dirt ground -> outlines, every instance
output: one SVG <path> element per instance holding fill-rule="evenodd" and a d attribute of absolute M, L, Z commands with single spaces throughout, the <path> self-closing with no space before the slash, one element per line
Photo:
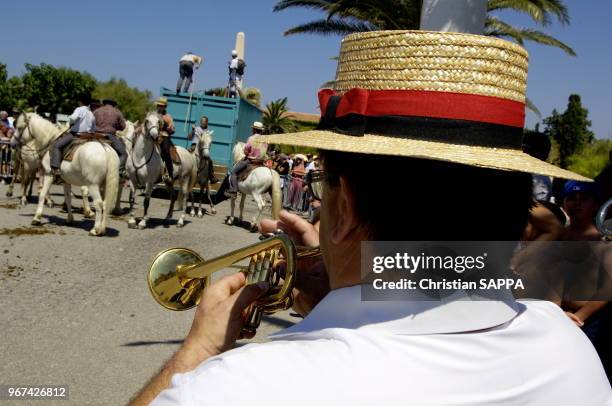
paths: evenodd
<path fill-rule="evenodd" d="M 168 206 L 168 200 L 152 199 L 150 228 L 142 231 L 127 228 L 127 216 L 111 218 L 107 237 L 89 237 L 88 231 L 94 223 L 76 212 L 74 225 L 65 226 L 66 213 L 62 212 L 63 188 L 53 185 L 52 192 L 56 205 L 54 209 L 45 208 L 42 227 L 29 226 L 37 206 L 32 203 L 22 208 L 17 205 L 17 198 L 5 198 L 7 187 L 0 185 L 0 338 L 0 384 L 32 385 L 69 384 L 69 401 L 56 401 L 51 403 L 77 405 L 124 405 L 159 368 L 181 343 L 191 323 L 194 311 L 174 312 L 163 309 L 151 298 L 146 281 L 146 273 L 151 261 L 158 252 L 170 247 L 190 247 L 207 259 L 257 241 L 259 237 L 240 227 L 224 225 L 224 219 L 229 213 L 229 202 L 220 203 L 216 216 L 208 215 L 203 218 L 189 218 L 183 229 L 175 227 L 178 211 L 170 225 L 163 225 L 162 219 Z M 266 318 L 253 341 L 265 341 L 267 334 L 289 326 L 300 320 L 284 312 Z M 248 197 L 244 219 L 250 219 L 254 214 L 255 205 Z M 4 401 L 6 405 L 44 404 L 52 402 L 30 401 Z M 81 202 L 72 200 L 79 209 Z"/>

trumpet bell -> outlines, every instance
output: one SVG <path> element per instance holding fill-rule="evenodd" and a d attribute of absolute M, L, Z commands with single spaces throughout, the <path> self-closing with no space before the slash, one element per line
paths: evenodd
<path fill-rule="evenodd" d="M 158 303 L 167 309 L 177 311 L 187 310 L 197 305 L 201 296 L 203 289 L 210 284 L 210 276 L 196 279 L 180 277 L 180 270 L 192 265 L 200 264 L 205 260 L 194 251 L 183 248 L 173 248 L 160 252 L 153 261 L 148 274 L 148 285 L 152 295 Z"/>

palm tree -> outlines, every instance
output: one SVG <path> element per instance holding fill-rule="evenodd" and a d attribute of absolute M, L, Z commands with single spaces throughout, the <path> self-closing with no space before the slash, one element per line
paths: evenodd
<path fill-rule="evenodd" d="M 295 124 L 292 120 L 292 116 L 288 114 L 287 97 L 270 102 L 266 106 L 266 108 L 263 114 L 263 118 L 264 132 L 267 134 L 275 134 L 295 131 L 296 128 Z"/>
<path fill-rule="evenodd" d="M 260 107 L 261 103 L 261 91 L 256 88 L 252 87 L 245 90 L 243 95 L 244 99 L 258 107 Z"/>
<path fill-rule="evenodd" d="M 285 31 L 284 35 L 289 35 L 301 33 L 309 33 L 326 35 L 333 34 L 345 35 L 349 33 L 377 30 L 396 30 L 400 29 L 417 30 L 420 26 L 420 18 L 423 0 L 280 0 L 274 7 L 275 12 L 291 8 L 308 8 L 322 11 L 326 14 L 325 18 L 302 24 Z M 541 44 L 558 47 L 570 55 L 575 55 L 573 49 L 564 43 L 541 31 L 528 28 L 514 27 L 491 13 L 506 10 L 510 10 L 525 14 L 531 18 L 536 24 L 546 28 L 554 18 L 563 25 L 569 24 L 570 20 L 567 8 L 562 0 L 488 0 L 488 15 L 485 25 L 485 35 L 511 39 L 522 45 L 527 41 L 533 41 Z"/>

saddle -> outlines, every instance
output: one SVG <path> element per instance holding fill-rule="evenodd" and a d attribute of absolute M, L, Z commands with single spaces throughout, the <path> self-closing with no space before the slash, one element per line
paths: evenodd
<path fill-rule="evenodd" d="M 181 160 L 177 150 L 175 146 L 172 146 L 170 149 L 170 155 L 172 160 L 174 164 L 180 165 L 181 164 Z"/>
<path fill-rule="evenodd" d="M 239 182 L 243 182 L 250 174 L 253 170 L 259 167 L 265 166 L 265 161 L 262 159 L 255 159 L 251 160 L 248 166 L 241 172 L 239 173 L 237 178 Z"/>
<path fill-rule="evenodd" d="M 78 133 L 71 143 L 64 149 L 63 154 L 63 160 L 71 162 L 77 149 L 84 144 L 92 141 L 96 141 L 110 146 L 111 142 L 104 133 Z"/>

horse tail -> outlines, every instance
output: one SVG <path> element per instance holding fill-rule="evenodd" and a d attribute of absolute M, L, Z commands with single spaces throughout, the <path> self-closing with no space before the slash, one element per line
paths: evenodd
<path fill-rule="evenodd" d="M 282 196 L 280 188 L 280 176 L 276 170 L 270 169 L 272 177 L 271 193 L 272 201 L 272 218 L 278 220 L 282 204 Z"/>
<path fill-rule="evenodd" d="M 118 171 L 119 163 L 119 158 L 113 149 L 106 149 L 106 156 L 107 168 L 105 182 L 105 193 L 103 205 L 103 220 L 105 225 L 106 223 L 108 211 L 115 207 L 119 185 L 119 175 Z"/>

